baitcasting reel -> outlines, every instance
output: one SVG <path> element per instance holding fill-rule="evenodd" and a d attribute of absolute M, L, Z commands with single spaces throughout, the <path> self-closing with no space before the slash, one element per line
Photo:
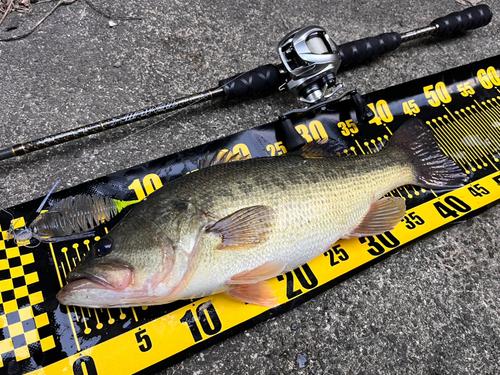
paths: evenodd
<path fill-rule="evenodd" d="M 296 30 L 290 33 L 279 43 L 278 50 L 281 61 L 288 77 L 285 84 L 287 89 L 295 93 L 303 103 L 313 104 L 328 98 L 336 92 L 331 88 L 335 85 L 337 72 L 341 64 L 341 57 L 338 49 L 336 45 L 327 34 L 323 28 L 316 26 L 311 26 Z M 279 89 L 284 89 L 283 84 Z"/>
<path fill-rule="evenodd" d="M 278 44 L 278 51 L 282 64 L 278 68 L 285 79 L 285 83 L 280 86 L 280 90 L 288 89 L 294 93 L 307 107 L 303 109 L 292 110 L 280 116 L 280 129 L 283 135 L 285 144 L 288 150 L 295 150 L 305 145 L 305 140 L 295 129 L 292 119 L 310 112 L 322 111 L 327 104 L 332 104 L 339 101 L 349 95 L 353 101 L 356 114 L 356 122 L 363 122 L 373 117 L 373 113 L 368 111 L 366 104 L 360 94 L 355 90 L 349 90 L 339 97 L 331 98 L 343 85 L 336 86 L 336 75 L 342 63 L 342 58 L 338 47 L 331 39 L 323 28 L 318 26 L 308 26 L 291 32 Z"/>

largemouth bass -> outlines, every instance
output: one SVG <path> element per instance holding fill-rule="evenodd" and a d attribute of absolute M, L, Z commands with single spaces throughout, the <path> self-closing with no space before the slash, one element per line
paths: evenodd
<path fill-rule="evenodd" d="M 417 119 L 411 119 L 401 126 L 382 151 L 372 155 L 339 157 L 325 154 L 324 146 L 306 146 L 301 154 L 245 160 L 214 165 L 174 180 L 139 204 L 107 235 L 98 241 L 84 259 L 67 277 L 67 283 L 56 297 L 63 304 L 100 308 L 165 304 L 180 299 L 191 299 L 224 292 L 241 301 L 266 306 L 276 306 L 277 300 L 267 280 L 304 264 L 327 250 L 339 239 L 375 235 L 393 229 L 405 215 L 405 204 L 403 198 L 383 197 L 390 191 L 400 186 L 411 184 L 429 188 L 453 188 L 463 186 L 466 176 L 459 167 L 442 153 L 429 128 Z"/>

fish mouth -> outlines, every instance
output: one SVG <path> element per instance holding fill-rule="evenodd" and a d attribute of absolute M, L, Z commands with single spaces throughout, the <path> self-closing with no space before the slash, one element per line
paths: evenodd
<path fill-rule="evenodd" d="M 114 300 L 121 300 L 127 293 L 127 289 L 133 282 L 133 278 L 132 269 L 123 267 L 113 272 L 102 273 L 91 273 L 81 272 L 76 269 L 71 272 L 67 277 L 67 283 L 59 292 L 56 297 L 62 305 L 73 305 L 87 307 L 105 306 Z"/>
<path fill-rule="evenodd" d="M 93 288 L 113 290 L 117 290 L 113 285 L 104 278 L 96 275 L 92 275 L 80 272 L 71 272 L 66 278 L 68 284 L 64 287 L 71 285 L 72 289 L 76 290 L 92 286 Z"/>
<path fill-rule="evenodd" d="M 109 299 L 118 299 L 122 298 L 128 287 L 133 284 L 133 272 L 130 266 L 118 263 L 100 263 L 88 268 L 81 269 L 77 267 L 66 276 L 67 284 L 57 293 L 57 298 L 61 304 L 66 305 L 89 306 L 107 304 Z"/>
<path fill-rule="evenodd" d="M 97 288 L 121 291 L 130 285 L 133 281 L 133 275 L 132 268 L 128 265 L 120 262 L 116 262 L 103 262 L 94 264 L 90 267 L 78 266 L 69 273 L 66 278 L 67 282 L 67 286 L 80 287 L 86 284 L 91 284 Z"/>

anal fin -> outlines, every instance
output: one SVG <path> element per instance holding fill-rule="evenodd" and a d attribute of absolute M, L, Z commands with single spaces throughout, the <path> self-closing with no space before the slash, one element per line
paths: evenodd
<path fill-rule="evenodd" d="M 229 285 L 242 284 L 251 284 L 266 280 L 279 275 L 282 273 L 285 267 L 285 264 L 281 262 L 277 262 L 269 261 L 251 270 L 244 271 L 231 277 L 232 278 L 225 283 Z"/>
<path fill-rule="evenodd" d="M 279 303 L 269 282 L 265 281 L 261 281 L 253 284 L 244 284 L 236 285 L 230 290 L 225 293 L 230 296 L 240 301 L 266 307 L 276 307 Z"/>
<path fill-rule="evenodd" d="M 406 209 L 405 203 L 403 198 L 395 197 L 385 197 L 375 202 L 370 206 L 370 210 L 360 223 L 342 238 L 347 239 L 354 237 L 362 237 L 380 234 L 393 229 L 404 217 Z"/>

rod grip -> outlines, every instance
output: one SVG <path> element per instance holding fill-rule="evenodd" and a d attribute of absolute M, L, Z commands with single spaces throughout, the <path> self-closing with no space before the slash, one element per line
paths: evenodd
<path fill-rule="evenodd" d="M 346 43 L 338 46 L 338 47 L 342 61 L 339 71 L 346 68 L 360 63 L 387 52 L 397 49 L 401 44 L 401 35 L 395 32 L 390 33 L 384 33 L 374 37 L 370 37 Z"/>
<path fill-rule="evenodd" d="M 219 84 L 223 88 L 228 99 L 239 98 L 268 91 L 277 90 L 283 82 L 278 69 L 275 65 L 270 64 L 261 66 L 249 71 L 220 81 Z"/>
<path fill-rule="evenodd" d="M 492 13 L 490 9 L 487 5 L 477 5 L 479 6 L 474 6 L 461 11 L 452 13 L 446 16 L 438 18 L 430 23 L 440 26 L 435 36 L 447 36 L 451 34 L 468 30 L 472 30 L 486 25 L 492 20 Z"/>

